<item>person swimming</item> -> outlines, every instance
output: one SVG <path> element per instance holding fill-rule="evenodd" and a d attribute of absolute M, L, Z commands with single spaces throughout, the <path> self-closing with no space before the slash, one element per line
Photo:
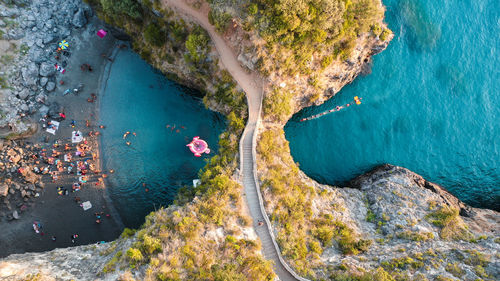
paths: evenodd
<path fill-rule="evenodd" d="M 123 136 L 123 139 L 125 139 L 130 133 L 128 130 Z"/>

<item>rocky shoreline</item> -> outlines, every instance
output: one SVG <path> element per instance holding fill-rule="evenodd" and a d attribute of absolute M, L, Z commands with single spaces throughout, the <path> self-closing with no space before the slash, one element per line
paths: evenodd
<path fill-rule="evenodd" d="M 352 188 L 336 188 L 324 185 L 320 185 L 301 173 L 301 180 L 326 196 L 316 197 L 312 203 L 314 211 L 328 212 L 347 224 L 358 234 L 375 242 L 368 251 L 359 255 L 343 255 L 335 244 L 325 250 L 320 257 L 324 267 L 335 270 L 341 268 L 361 272 L 382 266 L 388 271 L 394 269 L 398 272 L 408 271 L 415 280 L 454 278 L 465 280 L 474 280 L 479 277 L 488 280 L 494 280 L 500 277 L 500 246 L 498 238 L 500 234 L 500 217 L 497 212 L 469 207 L 441 188 L 406 169 L 389 165 L 385 165 L 355 179 L 349 184 Z M 93 279 L 112 258 L 104 254 L 100 254 L 90 246 L 82 246 L 56 250 L 48 252 L 12 255 L 0 261 L 0 278 L 18 280 L 29 274 L 42 273 L 60 279 Z M 437 211 L 436 206 L 448 206 L 459 210 L 460 216 L 454 217 L 460 227 L 466 225 L 464 233 L 470 240 L 457 240 L 441 238 L 443 227 L 435 224 L 429 219 Z M 360 50 L 359 62 L 345 66 L 350 70 L 335 81 L 342 85 L 350 81 L 367 65 L 366 56 L 382 50 L 376 48 L 372 50 Z M 5 143 L 13 153 L 4 152 L 4 157 L 17 157 L 18 143 Z M 39 67 L 35 84 L 37 88 L 49 81 L 58 82 L 53 76 L 45 80 L 45 76 L 39 77 Z M 296 104 L 294 111 L 305 105 L 310 103 L 306 96 L 300 96 L 295 100 Z M 320 102 L 339 90 L 341 86 L 334 87 L 316 102 Z M 110 275 L 98 276 L 103 280 L 116 280 L 121 271 Z M 25 69 L 27 81 L 31 82 L 29 73 L 35 74 L 35 67 Z M 73 20 L 77 13 L 88 15 L 85 8 L 74 10 Z M 270 122 L 265 124 L 268 127 L 280 127 L 280 124 Z M 46 84 L 41 91 L 50 100 Z M 56 1 L 34 1 L 38 3 L 53 3 Z M 69 257 L 78 257 L 68 262 L 64 261 Z M 27 98 L 26 106 L 30 106 L 31 98 Z M 19 97 L 11 98 L 15 104 Z M 15 30 L 7 32 L 16 36 Z M 83 97 L 79 104 L 86 104 Z M 145 275 L 138 271 L 138 278 Z M 129 245 L 134 240 L 125 240 Z M 100 245 L 97 249 L 109 247 Z M 328 278 L 319 272 L 318 276 Z M 17 79 L 25 79 L 22 74 Z M 124 240 L 119 240 L 116 244 L 121 244 Z M 73 4 L 79 1 L 68 1 Z"/>
<path fill-rule="evenodd" d="M 6 84 L 0 88 L 0 109 L 3 113 L 0 123 L 0 137 L 8 139 L 0 142 L 0 200 L 0 225 L 5 225 L 8 230 L 0 234 L 0 256 L 29 251 L 45 251 L 59 247 L 73 246 L 69 238 L 72 232 L 80 235 L 77 244 L 86 244 L 99 241 L 109 241 L 115 239 L 123 228 L 120 218 L 114 209 L 98 176 L 92 176 L 80 192 L 68 196 L 57 195 L 58 187 L 69 189 L 76 180 L 61 173 L 61 179 L 54 182 L 50 175 L 54 167 L 41 156 L 44 150 L 58 149 L 54 144 L 63 145 L 67 142 L 72 150 L 76 147 L 69 140 L 74 129 L 83 132 L 93 150 L 96 171 L 100 170 L 98 138 L 88 134 L 100 130 L 97 125 L 98 117 L 100 77 L 105 67 L 112 59 L 108 57 L 118 43 L 111 35 L 101 39 L 95 35 L 98 28 L 104 25 L 95 18 L 90 7 L 80 1 L 5 1 L 0 6 L 0 20 L 10 23 L 5 26 L 0 25 L 3 46 L 8 46 L 0 64 L 0 70 Z M 111 219 L 105 220 L 102 225 L 95 225 L 93 213 L 85 212 L 72 200 L 75 196 L 92 202 L 94 209 L 112 214 Z M 36 236 L 31 228 L 32 221 L 40 221 L 44 227 L 45 237 Z M 60 120 L 59 129 L 52 135 L 45 131 L 49 120 Z M 57 53 L 58 43 L 65 39 L 69 44 L 68 50 Z M 66 68 L 65 74 L 56 71 L 55 63 Z M 92 71 L 82 71 L 81 64 L 92 65 Z M 58 236 L 57 242 L 51 241 L 51 236 Z M 61 166 L 65 172 L 67 162 Z M 60 112 L 66 115 L 67 119 L 60 116 Z M 75 93 L 74 88 L 81 88 Z"/>

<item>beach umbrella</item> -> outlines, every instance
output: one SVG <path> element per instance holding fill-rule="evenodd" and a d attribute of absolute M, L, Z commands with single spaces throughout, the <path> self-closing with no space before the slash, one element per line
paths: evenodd
<path fill-rule="evenodd" d="M 105 30 L 101 29 L 97 32 L 97 34 L 100 38 L 104 38 L 106 36 L 107 32 Z"/>
<path fill-rule="evenodd" d="M 67 49 L 69 46 L 68 42 L 65 40 L 61 40 L 63 41 L 59 42 L 59 48 L 61 48 L 63 50 Z"/>

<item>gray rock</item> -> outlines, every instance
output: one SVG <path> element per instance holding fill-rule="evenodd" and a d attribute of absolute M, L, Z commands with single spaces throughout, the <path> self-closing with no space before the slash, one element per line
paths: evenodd
<path fill-rule="evenodd" d="M 56 86 L 56 84 L 54 82 L 50 81 L 49 81 L 46 86 L 46 90 L 50 92 L 54 90 Z"/>
<path fill-rule="evenodd" d="M 1 10 L 0 8 L 0 16 L 3 17 L 13 17 L 19 15 L 19 10 L 15 9 L 6 9 L 2 8 Z"/>
<path fill-rule="evenodd" d="M 77 13 L 74 14 L 73 18 L 72 23 L 75 27 L 80 28 L 84 26 L 87 22 L 84 11 L 81 9 L 79 9 Z"/>
<path fill-rule="evenodd" d="M 4 197 L 8 195 L 9 189 L 8 185 L 6 183 L 2 183 L 1 185 L 0 183 L 0 196 L 3 196 Z"/>
<path fill-rule="evenodd" d="M 7 32 L 9 33 L 4 34 L 3 37 L 4 38 L 8 40 L 18 40 L 24 37 L 25 35 L 25 31 L 19 28 L 15 28 L 17 29 L 12 29 Z"/>
<path fill-rule="evenodd" d="M 29 56 L 30 60 L 36 63 L 40 63 L 46 61 L 48 57 L 48 55 L 44 50 L 37 47 L 32 47 L 29 51 Z"/>
<path fill-rule="evenodd" d="M 49 77 L 54 75 L 56 72 L 55 66 L 48 62 L 43 62 L 40 66 L 40 75 L 45 77 Z"/>
<path fill-rule="evenodd" d="M 43 38 L 43 43 L 46 44 L 47 44 L 53 41 L 54 39 L 54 38 L 53 34 L 49 33 L 46 33 L 44 37 Z"/>
<path fill-rule="evenodd" d="M 40 39 L 37 39 L 35 43 L 37 43 L 35 44 L 41 48 L 44 48 L 43 39 L 39 38 Z"/>
<path fill-rule="evenodd" d="M 45 23 L 45 27 L 49 29 L 52 29 L 54 26 L 54 21 L 51 19 L 50 19 L 46 22 Z"/>
<path fill-rule="evenodd" d="M 39 114 L 40 112 L 41 116 L 44 116 L 48 114 L 49 108 L 48 106 L 44 105 L 42 105 L 39 110 Z"/>
<path fill-rule="evenodd" d="M 0 27 L 5 27 L 6 26 L 5 22 L 0 19 Z"/>
<path fill-rule="evenodd" d="M 47 99 L 47 96 L 45 95 L 46 94 L 40 93 L 36 96 L 36 101 L 40 103 L 45 103 Z"/>
<path fill-rule="evenodd" d="M 23 100 L 24 100 L 28 97 L 30 92 L 29 91 L 28 89 L 24 89 L 18 93 L 18 97 Z"/>
<path fill-rule="evenodd" d="M 24 112 L 28 112 L 29 110 L 28 104 L 27 106 L 24 102 L 23 104 L 20 105 L 19 109 Z"/>
<path fill-rule="evenodd" d="M 40 85 L 43 87 L 47 84 L 48 80 L 48 78 L 46 77 L 42 77 L 40 80 Z"/>
<path fill-rule="evenodd" d="M 12 215 L 14 219 L 17 219 L 15 220 L 19 219 L 19 215 L 17 211 L 18 210 L 15 210 Z"/>
<path fill-rule="evenodd" d="M 25 69 L 24 67 L 22 71 L 22 75 L 24 82 L 24 84 L 28 86 L 36 85 L 37 79 L 38 79 L 39 71 L 38 67 L 36 64 L 32 63 L 33 64 L 29 64 Z"/>

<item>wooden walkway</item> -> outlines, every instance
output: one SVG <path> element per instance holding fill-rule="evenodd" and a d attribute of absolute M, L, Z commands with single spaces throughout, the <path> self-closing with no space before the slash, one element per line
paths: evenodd
<path fill-rule="evenodd" d="M 245 91 L 248 105 L 249 118 L 240 142 L 240 172 L 243 179 L 244 193 L 250 214 L 253 220 L 253 226 L 262 243 L 262 250 L 265 258 L 274 262 L 274 270 L 281 281 L 299 280 L 303 281 L 308 280 L 298 276 L 285 262 L 281 256 L 280 250 L 277 244 L 268 218 L 265 211 L 261 194 L 256 175 L 256 132 L 260 119 L 260 115 L 262 104 L 263 92 L 261 79 L 243 69 L 237 59 L 237 56 L 224 40 L 215 30 L 213 26 L 208 22 L 207 11 L 202 9 L 197 10 L 187 5 L 183 0 L 163 0 L 165 4 L 188 16 L 204 28 L 209 34 L 216 47 L 222 63 L 243 90 Z M 260 227 L 258 221 L 264 222 Z"/>

